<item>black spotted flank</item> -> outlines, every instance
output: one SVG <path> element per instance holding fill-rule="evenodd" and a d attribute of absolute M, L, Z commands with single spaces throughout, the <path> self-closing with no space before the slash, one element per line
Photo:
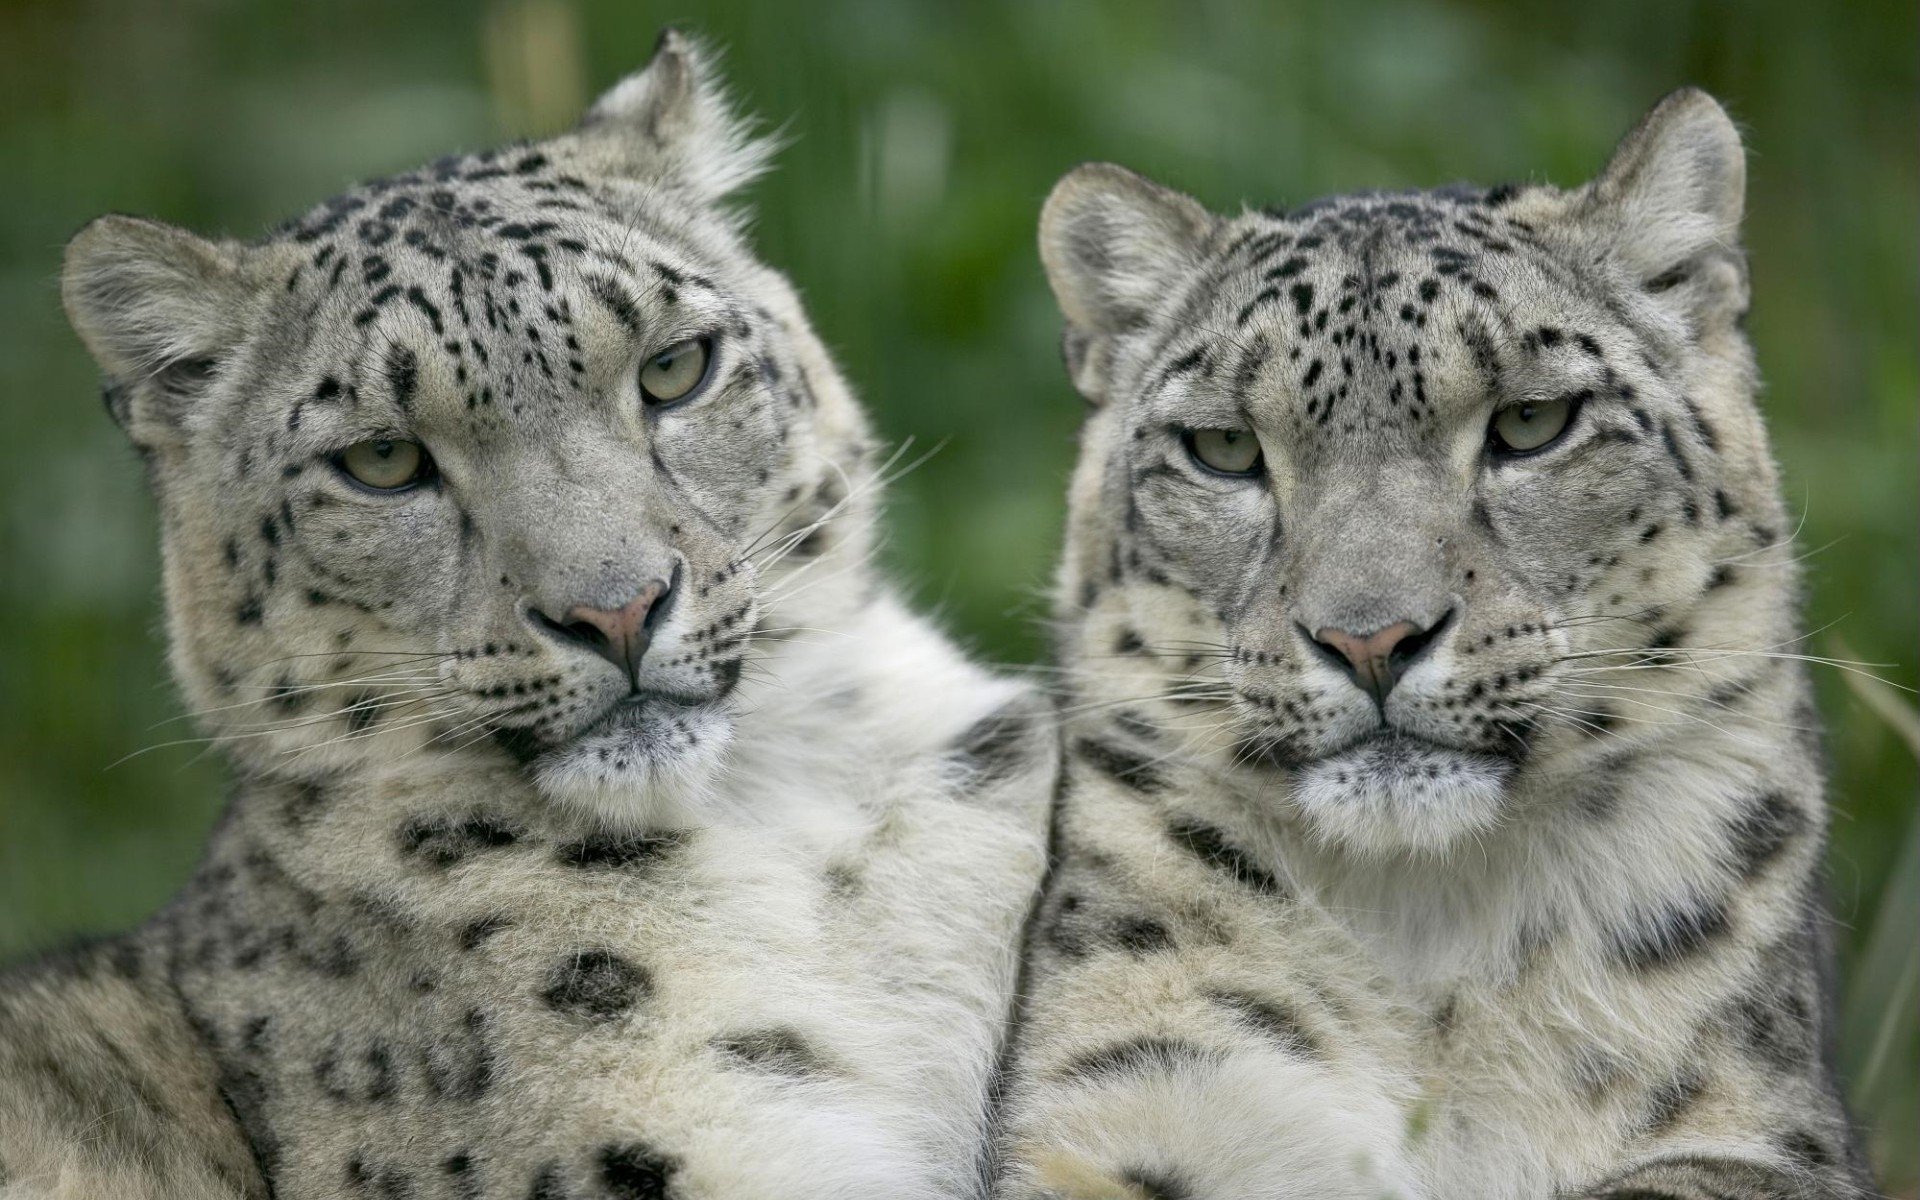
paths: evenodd
<path fill-rule="evenodd" d="M 435 867 L 450 868 L 475 853 L 512 846 L 525 834 L 515 823 L 491 814 L 473 813 L 457 817 L 450 816 L 416 817 L 405 823 L 399 831 L 399 847 L 403 856 L 418 858 Z"/>
<path fill-rule="evenodd" d="M 441 1171 L 451 1182 L 451 1186 L 458 1200 L 479 1200 L 481 1193 L 476 1173 L 476 1162 L 474 1154 L 466 1149 L 446 1157 L 441 1164 Z"/>
<path fill-rule="evenodd" d="M 1787 1131 L 1776 1135 L 1775 1141 L 1785 1155 L 1805 1170 L 1814 1171 L 1828 1170 L 1835 1165 L 1835 1155 L 1819 1137 L 1809 1130 L 1802 1128 Z"/>
<path fill-rule="evenodd" d="M 1209 867 L 1229 875 L 1239 883 L 1265 895 L 1286 897 L 1286 890 L 1275 876 L 1257 863 L 1243 850 L 1232 844 L 1218 828 L 1191 816 L 1176 815 L 1168 821 L 1167 831 L 1170 838 L 1183 849 L 1194 855 Z"/>
<path fill-rule="evenodd" d="M 1093 1079 L 1171 1071 L 1184 1065 L 1209 1062 L 1218 1058 L 1216 1053 L 1191 1042 L 1148 1036 L 1115 1043 L 1075 1057 L 1061 1069 L 1061 1076 L 1079 1079 Z"/>
<path fill-rule="evenodd" d="M 329 806 L 330 799 L 326 785 L 322 781 L 309 780 L 293 783 L 282 809 L 282 817 L 289 826 L 298 829 L 308 825 Z"/>
<path fill-rule="evenodd" d="M 677 829 L 656 832 L 620 835 L 601 833 L 590 835 L 577 841 L 561 844 L 556 850 L 556 860 L 567 866 L 583 869 L 636 870 L 654 865 L 686 843 L 690 835 Z"/>
<path fill-rule="evenodd" d="M 1611 933 L 1612 951 L 1615 961 L 1634 970 L 1645 971 L 1669 967 L 1702 953 L 1715 941 L 1730 932 L 1731 922 L 1725 901 L 1719 899 L 1691 897 L 1670 902 L 1652 911 L 1639 913 L 1626 925 Z"/>
<path fill-rule="evenodd" d="M 1211 1002 L 1230 1012 L 1233 1016 L 1289 1053 L 1316 1058 L 1322 1054 L 1319 1042 L 1305 1027 L 1291 1008 L 1280 1002 L 1244 993 L 1222 989 L 1209 992 L 1207 998 Z"/>
<path fill-rule="evenodd" d="M 1167 787 L 1166 779 L 1146 758 L 1130 750 L 1106 741 L 1083 736 L 1074 742 L 1073 751 L 1076 757 L 1127 788 L 1144 793 L 1159 793 Z"/>
<path fill-rule="evenodd" d="M 550 1162 L 540 1167 L 533 1179 L 528 1192 L 528 1200 L 569 1200 L 569 1193 L 562 1181 L 559 1164 Z"/>
<path fill-rule="evenodd" d="M 380 1103 L 391 1101 L 395 1096 L 398 1084 L 392 1049 L 383 1041 L 375 1038 L 363 1047 L 350 1047 L 341 1034 L 335 1032 L 313 1065 L 312 1076 L 321 1093 L 333 1102 L 341 1104 Z"/>
<path fill-rule="evenodd" d="M 1670 1079 L 1652 1088 L 1649 1094 L 1645 1125 L 1647 1133 L 1657 1135 L 1671 1131 L 1698 1101 L 1706 1089 L 1706 1081 L 1697 1071 L 1685 1069 Z"/>
<path fill-rule="evenodd" d="M 1812 1007 L 1791 981 L 1775 981 L 1753 994 L 1740 998 L 1731 1004 L 1726 1014 L 1729 1026 L 1739 1032 L 1741 1045 L 1756 1059 L 1782 1072 L 1798 1072 L 1813 1062 L 1818 1050 L 1819 1032 Z"/>
<path fill-rule="evenodd" d="M 362 1154 L 357 1153 L 349 1158 L 345 1168 L 345 1179 L 354 1194 L 384 1197 L 409 1197 L 415 1195 L 414 1181 L 410 1173 L 398 1167 L 375 1167 L 368 1164 Z"/>
<path fill-rule="evenodd" d="M 541 997 L 548 1006 L 556 1010 L 597 1022 L 608 1022 L 622 1017 L 639 1001 L 652 993 L 651 978 L 645 970 L 603 949 L 577 951 L 564 958 L 549 971 Z"/>
<path fill-rule="evenodd" d="M 1033 726 L 1034 716 L 1017 701 L 988 715 L 967 729 L 955 744 L 951 757 L 966 773 L 968 787 L 979 787 L 1000 781 L 1016 774 L 1026 762 L 1025 735 Z"/>
<path fill-rule="evenodd" d="M 598 1156 L 601 1181 L 610 1200 L 667 1200 L 671 1195 L 671 1184 L 679 1169 L 678 1160 L 640 1142 L 603 1146 Z"/>
<path fill-rule="evenodd" d="M 1733 863 L 1743 878 L 1754 879 L 1808 826 L 1808 816 L 1782 793 L 1768 792 L 1748 801 L 1742 812 L 1729 823 L 1729 840 Z"/>
<path fill-rule="evenodd" d="M 1153 917 L 1137 914 L 1119 919 L 1113 926 L 1112 937 L 1118 947 L 1136 956 L 1142 956 L 1175 948 L 1176 943 L 1173 936 L 1164 923 Z"/>
<path fill-rule="evenodd" d="M 470 952 L 477 949 L 490 938 L 513 924 L 511 918 L 501 913 L 494 913 L 473 920 L 461 928 L 458 937 L 459 946 L 464 951 Z"/>
<path fill-rule="evenodd" d="M 721 1054 L 746 1066 L 778 1075 L 802 1077 L 826 1073 L 829 1065 L 797 1031 L 787 1027 L 772 1027 L 748 1032 L 717 1035 L 710 1043 Z"/>
<path fill-rule="evenodd" d="M 487 1093 L 495 1081 L 497 1063 L 489 1039 L 486 1016 L 479 1008 L 466 1011 L 460 1032 L 430 1042 L 422 1049 L 420 1060 L 428 1093 L 432 1098 L 464 1102 L 477 1101 Z"/>

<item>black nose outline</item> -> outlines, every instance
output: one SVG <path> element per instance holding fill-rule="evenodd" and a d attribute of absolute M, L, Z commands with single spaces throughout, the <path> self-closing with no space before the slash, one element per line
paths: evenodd
<path fill-rule="evenodd" d="M 1341 670 L 1357 687 L 1366 692 L 1382 712 L 1389 694 L 1409 670 L 1434 647 L 1453 622 L 1455 611 L 1451 608 L 1425 629 L 1404 618 L 1361 636 L 1326 626 L 1315 632 L 1295 623 L 1303 638 L 1324 659 Z"/>
<path fill-rule="evenodd" d="M 632 688 L 638 690 L 638 671 L 657 630 L 672 609 L 679 592 L 680 567 L 677 563 L 671 579 L 649 581 L 618 609 L 603 609 L 578 604 L 567 607 L 561 620 L 534 606 L 526 611 L 532 625 L 560 643 L 584 648 L 624 671 Z"/>

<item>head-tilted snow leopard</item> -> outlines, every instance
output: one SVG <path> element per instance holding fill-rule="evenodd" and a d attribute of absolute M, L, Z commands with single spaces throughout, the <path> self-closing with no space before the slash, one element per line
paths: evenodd
<path fill-rule="evenodd" d="M 607 94 L 578 129 L 549 142 L 445 161 L 338 196 L 256 245 L 211 242 L 140 219 L 103 217 L 73 240 L 64 284 L 71 317 L 110 377 L 108 405 L 145 454 L 162 508 L 175 666 L 192 704 L 243 759 L 337 764 L 389 756 L 411 744 L 494 737 L 532 757 L 549 792 L 618 820 L 635 814 L 634 793 L 696 789 L 729 740 L 729 705 L 763 607 L 769 561 L 863 554 L 870 469 L 864 424 L 782 277 L 751 258 L 721 200 L 763 170 L 769 144 L 749 137 L 712 92 L 673 60 Z M 828 522 L 792 545 L 777 538 L 824 515 Z M 815 606 L 845 603 L 830 582 Z"/>
<path fill-rule="evenodd" d="M 930 1197 L 969 1191 L 1016 955 L 1015 940 L 1040 871 L 1052 743 L 1025 688 L 987 675 L 898 603 L 867 562 L 879 473 L 863 417 L 784 279 L 754 258 L 726 198 L 765 166 L 769 150 L 730 113 L 698 48 L 670 33 L 647 68 L 613 88 L 571 132 L 377 181 L 338 197 L 255 243 L 213 242 L 150 221 L 108 216 L 81 230 L 69 248 L 63 294 L 74 324 L 106 372 L 108 407 L 140 449 L 160 505 L 174 666 L 193 708 L 236 767 L 236 794 L 197 874 L 168 910 L 131 936 L 0 982 L 0 1175 L 92 1196 Z"/>
<path fill-rule="evenodd" d="M 1058 603 L 1068 702 L 1059 863 L 1036 928 L 1006 1124 L 1011 1195 L 1261 1196 L 1844 1195 L 1858 1184 L 1851 1134 L 1818 1048 L 1827 1016 L 1817 882 L 1824 816 L 1805 680 L 1790 654 L 1798 622 L 1791 535 L 1756 405 L 1740 222 L 1746 169 L 1737 132 L 1714 100 L 1687 90 L 1660 104 L 1591 183 L 1342 196 L 1297 209 L 1224 216 L 1119 167 L 1090 164 L 1060 182 L 1041 217 L 1040 252 L 1067 320 L 1066 365 L 1087 403 Z"/>

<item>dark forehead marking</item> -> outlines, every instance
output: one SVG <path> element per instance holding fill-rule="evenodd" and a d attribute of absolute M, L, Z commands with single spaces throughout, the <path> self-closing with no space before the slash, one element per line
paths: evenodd
<path fill-rule="evenodd" d="M 270 240 L 317 245 L 310 265 L 324 276 L 328 291 L 340 286 L 350 263 L 359 281 L 376 290 L 368 309 L 378 309 L 403 296 L 433 322 L 436 317 L 390 279 L 397 265 L 385 251 L 390 243 L 403 243 L 432 263 L 449 264 L 449 287 L 464 290 L 468 281 L 517 287 L 531 278 L 544 292 L 555 290 L 555 260 L 573 256 L 631 274 L 635 268 L 623 247 L 643 225 L 649 238 L 686 252 L 669 227 L 638 205 L 631 211 L 580 178 L 558 170 L 540 153 L 511 148 L 487 154 L 443 160 L 425 169 L 372 181 L 327 201 L 276 230 Z M 287 280 L 291 291 L 307 277 L 298 269 Z M 583 236 L 596 220 L 604 226 L 601 237 Z M 498 317 L 490 308 L 484 313 L 492 324 Z M 363 310 L 362 324 L 373 317 Z"/>
<path fill-rule="evenodd" d="M 565 257 L 587 264 L 587 290 L 631 328 L 639 327 L 639 301 L 618 278 L 638 282 L 624 247 L 642 227 L 651 243 L 688 251 L 644 205 L 631 212 L 577 178 L 556 171 L 542 154 L 512 150 L 443 161 L 424 170 L 375 181 L 320 205 L 273 234 L 278 241 L 314 245 L 308 272 L 295 271 L 287 288 L 319 293 L 294 328 L 311 329 L 323 324 L 322 304 L 340 304 L 356 329 L 371 329 L 389 312 L 405 309 L 430 329 L 471 412 L 523 412 L 516 376 L 528 372 L 546 384 L 579 390 L 584 380 L 583 350 L 555 267 Z M 368 364 L 391 385 L 392 396 L 405 411 L 418 385 L 422 344 L 397 350 L 393 338 L 362 338 L 345 361 L 331 365 L 328 376 L 345 378 L 350 399 Z M 507 374 L 475 378 L 504 353 Z"/>
<path fill-rule="evenodd" d="M 630 331 L 637 334 L 641 328 L 639 306 L 627 288 L 617 280 L 603 275 L 595 275 L 588 280 L 588 293 L 602 305 L 624 326 Z"/>
<path fill-rule="evenodd" d="M 1298 321 L 1302 337 L 1326 328 L 1329 313 L 1313 311 L 1318 292 L 1314 281 L 1303 277 L 1324 257 L 1318 251 L 1330 244 L 1359 258 L 1360 274 L 1349 272 L 1339 283 L 1341 291 L 1357 290 L 1368 295 L 1398 280 L 1397 272 L 1376 280 L 1372 266 L 1377 250 L 1394 228 L 1413 225 L 1413 233 L 1401 228 L 1402 237 L 1414 239 L 1429 206 L 1396 202 L 1383 216 L 1368 207 L 1360 219 L 1351 218 L 1340 197 L 1291 213 L 1267 216 L 1285 225 L 1305 224 L 1305 230 L 1283 235 L 1236 239 L 1216 260 L 1209 274 L 1209 292 L 1234 277 L 1253 274 L 1254 294 L 1240 306 L 1235 318 L 1236 327 L 1243 328 L 1270 306 L 1284 309 Z M 1337 302 L 1342 316 L 1351 310 L 1361 297 L 1347 294 Z"/>
<path fill-rule="evenodd" d="M 656 260 L 651 260 L 648 265 L 667 285 L 676 286 L 684 285 L 707 291 L 719 291 L 718 286 L 712 279 L 693 271 L 682 268 L 677 268 Z"/>
<path fill-rule="evenodd" d="M 1246 347 L 1235 369 L 1233 383 L 1234 395 L 1244 411 L 1246 405 L 1246 397 L 1256 377 L 1272 357 L 1272 344 L 1264 333 L 1256 336 Z"/>
<path fill-rule="evenodd" d="M 1516 253 L 1515 240 L 1534 245 L 1530 230 L 1509 228 L 1512 222 L 1487 216 L 1488 193 L 1462 187 L 1424 192 L 1335 196 L 1289 211 L 1270 211 L 1250 219 L 1274 222 L 1274 227 L 1253 226 L 1225 244 L 1210 266 L 1209 282 L 1215 285 L 1233 276 L 1254 273 L 1259 287 L 1241 313 L 1243 323 L 1262 306 L 1290 298 L 1296 315 L 1313 301 L 1311 284 L 1293 281 L 1322 257 L 1314 252 L 1333 247 L 1358 259 L 1359 273 L 1348 281 L 1366 295 L 1401 283 L 1399 270 L 1376 275 L 1373 267 L 1379 250 L 1392 241 L 1409 248 L 1427 244 L 1437 276 L 1466 275 L 1473 256 L 1453 242 L 1472 242 L 1480 253 L 1500 255 Z M 1429 301 L 1439 293 L 1438 281 L 1428 281 L 1420 291 Z"/>
<path fill-rule="evenodd" d="M 1467 314 L 1457 323 L 1457 331 L 1467 349 L 1473 365 L 1489 391 L 1497 390 L 1502 380 L 1503 368 L 1496 338 L 1483 320 L 1476 314 Z"/>
<path fill-rule="evenodd" d="M 410 411 L 418 381 L 418 359 L 413 349 L 395 343 L 389 347 L 385 359 L 385 369 L 396 403 L 403 412 Z"/>
<path fill-rule="evenodd" d="M 286 425 L 290 432 L 321 403 L 359 406 L 363 396 L 408 412 L 428 380 L 451 379 L 474 433 L 496 432 L 585 388 L 587 353 L 575 329 L 571 290 L 584 293 L 579 306 L 603 306 L 629 331 L 642 332 L 649 309 L 679 303 L 689 288 L 719 298 L 721 328 L 751 350 L 756 329 L 717 281 L 728 242 L 702 234 L 701 213 L 670 203 L 652 203 L 610 181 L 588 183 L 534 150 L 511 147 L 494 153 L 444 159 L 423 169 L 370 182 L 322 203 L 270 233 L 269 242 L 306 249 L 304 260 L 285 277 L 287 312 L 282 359 L 305 358 L 321 329 L 346 327 L 348 345 L 306 368 L 322 381 L 294 407 Z M 795 408 L 812 401 L 803 380 L 788 392 Z M 778 382 L 778 367 L 760 367 L 761 373 Z"/>
<path fill-rule="evenodd" d="M 1419 350 L 1433 309 L 1449 292 L 1472 302 L 1454 313 L 1448 333 L 1458 338 L 1484 388 L 1503 385 L 1509 351 L 1537 356 L 1545 342 L 1563 337 L 1569 349 L 1606 364 L 1600 340 L 1582 330 L 1539 332 L 1520 329 L 1496 284 L 1481 276 L 1489 259 L 1523 261 L 1539 271 L 1542 281 L 1599 301 L 1618 317 L 1623 307 L 1598 278 L 1581 273 L 1552 250 L 1532 226 L 1496 211 L 1517 192 L 1509 187 L 1486 192 L 1464 187 L 1429 192 L 1335 196 L 1294 210 L 1250 215 L 1232 236 L 1219 238 L 1179 300 L 1177 315 L 1144 363 L 1157 387 L 1211 359 L 1208 344 L 1249 345 L 1234 332 L 1257 324 L 1280 337 L 1301 409 L 1293 421 L 1348 434 L 1364 427 L 1419 425 L 1434 414 Z M 1244 370 L 1233 375 L 1234 395 L 1243 409 L 1269 354 L 1241 354 Z M 1384 375 L 1377 384 L 1363 383 L 1358 374 L 1366 363 Z M 1232 287 L 1239 307 L 1220 312 L 1222 293 Z M 1217 313 L 1217 324 L 1235 323 L 1227 330 L 1209 328 L 1208 315 Z M 1645 336 L 1629 322 L 1629 339 Z M 1609 395 L 1614 389 L 1613 370 L 1607 366 Z M 1360 400 L 1343 404 L 1357 386 Z M 1155 368 L 1175 354 L 1178 362 Z M 1711 429 L 1701 440 L 1711 448 Z M 1399 258 L 1383 261 L 1390 248 Z"/>

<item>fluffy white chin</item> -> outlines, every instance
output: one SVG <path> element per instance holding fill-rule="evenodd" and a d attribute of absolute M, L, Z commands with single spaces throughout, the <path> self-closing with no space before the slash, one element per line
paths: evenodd
<path fill-rule="evenodd" d="M 621 708 L 600 725 L 567 744 L 544 753 L 533 765 L 535 783 L 546 798 L 587 814 L 609 827 L 648 828 L 697 826 L 710 823 L 715 780 L 728 754 L 734 721 L 720 704 L 688 709 L 656 700 Z"/>
<path fill-rule="evenodd" d="M 1383 738 L 1306 765 L 1295 777 L 1293 802 L 1305 818 L 1314 837 L 1327 847 L 1378 855 L 1412 852 L 1439 854 L 1494 827 L 1502 815 L 1512 765 L 1500 758 L 1451 750 L 1397 738 Z"/>

